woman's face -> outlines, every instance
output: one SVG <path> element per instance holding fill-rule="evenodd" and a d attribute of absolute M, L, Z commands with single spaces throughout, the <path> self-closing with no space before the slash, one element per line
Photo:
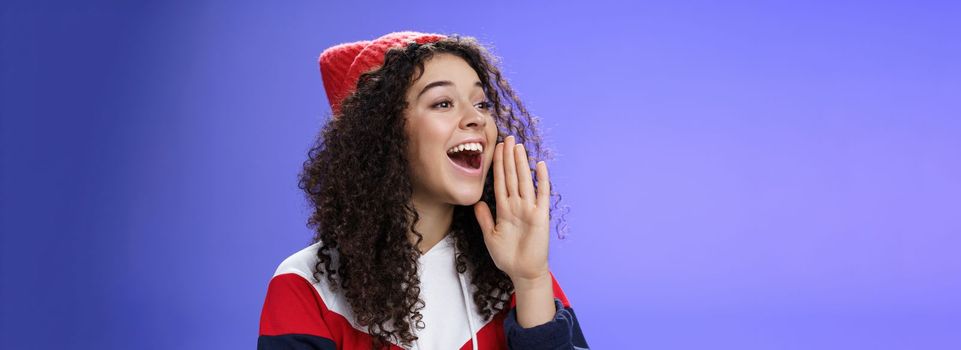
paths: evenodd
<path fill-rule="evenodd" d="M 472 205 L 480 200 L 488 170 L 490 166 L 497 135 L 497 128 L 492 116 L 492 107 L 480 84 L 478 76 L 465 60 L 453 54 L 439 53 L 424 63 L 424 72 L 407 91 L 406 98 L 408 106 L 404 113 L 407 119 L 408 153 L 412 173 L 413 195 L 419 202 L 438 202 L 457 205 Z M 465 144 L 471 146 L 455 152 L 456 147 Z"/>

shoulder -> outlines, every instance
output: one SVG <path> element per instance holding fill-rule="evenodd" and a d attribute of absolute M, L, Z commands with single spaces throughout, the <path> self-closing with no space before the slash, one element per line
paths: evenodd
<path fill-rule="evenodd" d="M 273 314 L 278 319 L 287 318 L 299 314 L 306 318 L 311 318 L 323 315 L 337 314 L 356 327 L 349 304 L 346 299 L 328 280 L 325 276 L 319 274 L 315 280 L 314 272 L 319 259 L 316 254 L 322 246 L 322 242 L 316 242 L 290 255 L 279 264 L 269 282 L 263 315 Z"/>
<path fill-rule="evenodd" d="M 359 348 L 370 341 L 369 337 L 358 324 L 350 311 L 349 304 L 343 296 L 332 288 L 326 277 L 321 275 L 315 281 L 313 272 L 318 261 L 317 253 L 322 244 L 315 243 L 290 255 L 279 264 L 269 283 L 263 308 L 261 313 L 258 349 L 318 349 Z"/>
<path fill-rule="evenodd" d="M 318 261 L 317 252 L 323 244 L 321 242 L 317 242 L 292 254 L 283 260 L 278 266 L 274 273 L 273 277 L 285 274 L 294 274 L 302 277 L 308 280 L 312 279 L 314 269 Z"/>

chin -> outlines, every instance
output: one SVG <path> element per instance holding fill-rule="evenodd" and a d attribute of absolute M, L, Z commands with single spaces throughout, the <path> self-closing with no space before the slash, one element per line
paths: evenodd
<path fill-rule="evenodd" d="M 452 196 L 453 202 L 452 204 L 464 206 L 471 206 L 476 203 L 481 199 L 483 188 L 479 188 L 477 189 L 473 189 L 469 191 L 458 193 L 453 193 Z"/>

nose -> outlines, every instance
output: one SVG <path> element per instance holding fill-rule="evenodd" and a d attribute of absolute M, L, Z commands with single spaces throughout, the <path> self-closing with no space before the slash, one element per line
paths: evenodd
<path fill-rule="evenodd" d="M 472 105 L 470 105 L 463 114 L 461 119 L 461 123 L 460 127 L 465 129 L 472 128 L 478 128 L 482 129 L 486 126 L 487 122 L 488 116 L 481 111 L 477 109 Z"/>

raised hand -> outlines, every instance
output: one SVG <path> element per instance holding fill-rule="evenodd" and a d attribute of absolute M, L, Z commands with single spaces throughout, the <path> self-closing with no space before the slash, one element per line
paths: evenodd
<path fill-rule="evenodd" d="M 496 266 L 510 277 L 517 288 L 535 284 L 542 285 L 544 280 L 550 281 L 550 274 L 547 261 L 549 240 L 549 211 L 550 185 L 546 163 L 542 160 L 536 164 L 538 184 L 536 191 L 531 177 L 526 149 L 522 144 L 515 145 L 515 138 L 509 135 L 504 142 L 496 145 L 493 157 L 493 171 L 497 218 L 495 224 L 489 206 L 482 200 L 474 205 L 475 215 L 483 232 L 485 243 Z"/>

